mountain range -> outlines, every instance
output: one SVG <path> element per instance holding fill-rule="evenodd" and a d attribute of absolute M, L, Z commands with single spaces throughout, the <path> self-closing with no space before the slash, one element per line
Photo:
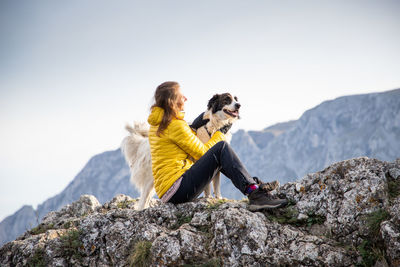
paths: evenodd
<path fill-rule="evenodd" d="M 231 144 L 251 174 L 267 181 L 276 179 L 283 183 L 296 180 L 307 174 L 320 170 L 333 163 L 352 158 L 363 156 L 374 158 L 384 161 L 392 161 L 400 157 L 400 89 L 379 93 L 345 96 L 332 100 L 326 101 L 304 113 L 298 120 L 281 123 L 268 127 L 261 131 L 248 131 L 240 130 L 233 134 Z M 116 149 L 96 155 L 90 160 L 66 188 L 60 193 L 42 203 L 36 210 L 31 206 L 25 206 L 12 215 L 4 219 L 0 224 L 0 245 L 13 240 L 28 229 L 35 227 L 48 212 L 58 210 L 62 207 L 79 199 L 81 195 L 86 194 L 94 195 L 102 203 L 108 201 L 118 194 L 124 194 L 133 197 L 137 197 L 138 193 L 129 182 L 129 169 L 120 150 Z M 226 179 L 221 180 L 221 189 L 223 197 L 239 199 L 244 196 Z"/>

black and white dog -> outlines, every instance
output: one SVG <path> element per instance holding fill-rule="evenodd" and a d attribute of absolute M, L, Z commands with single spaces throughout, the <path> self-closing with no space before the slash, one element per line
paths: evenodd
<path fill-rule="evenodd" d="M 148 133 L 149 127 L 147 123 L 141 123 L 135 122 L 133 127 L 128 125 L 124 128 L 131 134 L 122 140 L 121 148 L 126 160 L 130 167 L 131 172 L 131 176 L 130 180 L 140 192 L 140 198 L 137 207 L 139 211 L 149 206 L 149 202 L 155 193 L 154 186 L 154 179 L 152 175 L 151 158 L 150 147 L 148 139 Z M 199 116 L 190 126 L 196 130 L 198 138 L 205 144 L 217 130 L 222 129 L 226 134 L 227 141 L 230 142 L 231 138 L 230 128 L 235 121 L 239 119 L 239 113 L 240 105 L 237 98 L 228 93 L 214 95 L 209 101 L 206 111 Z M 221 198 L 220 187 L 220 174 L 217 174 L 213 179 L 214 194 L 216 198 Z M 211 197 L 211 188 L 208 184 L 204 191 L 205 197 Z"/>
<path fill-rule="evenodd" d="M 241 106 L 236 96 L 232 98 L 232 95 L 228 93 L 222 94 L 217 94 L 212 97 L 209 101 L 207 107 L 207 111 L 203 113 L 202 119 L 200 123 L 205 124 L 198 128 L 197 126 L 199 118 L 194 121 L 191 126 L 193 128 L 197 131 L 197 135 L 202 142 L 206 143 L 216 131 L 222 129 L 226 136 L 226 141 L 230 143 L 232 135 L 229 130 L 232 125 L 235 121 L 239 119 L 239 110 Z M 214 196 L 219 199 L 222 198 L 220 190 L 220 173 L 217 173 L 212 180 L 214 192 Z M 209 183 L 204 190 L 204 196 L 208 198 L 211 197 L 211 187 Z"/>

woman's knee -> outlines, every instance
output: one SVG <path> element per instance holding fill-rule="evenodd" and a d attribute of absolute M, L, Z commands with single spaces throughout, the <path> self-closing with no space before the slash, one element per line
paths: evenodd
<path fill-rule="evenodd" d="M 230 148 L 229 142 L 228 144 L 226 141 L 220 141 L 217 143 L 212 147 L 211 146 L 210 152 L 211 150 L 213 154 L 214 153 L 218 151 L 218 153 L 220 153 L 224 150 L 229 147 Z"/>
<path fill-rule="evenodd" d="M 219 141 L 216 145 L 217 147 L 217 144 L 220 148 L 221 147 L 229 146 L 229 143 L 223 140 L 224 141 Z"/>

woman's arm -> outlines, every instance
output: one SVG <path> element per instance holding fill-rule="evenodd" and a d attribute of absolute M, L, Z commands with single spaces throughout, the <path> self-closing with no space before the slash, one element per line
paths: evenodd
<path fill-rule="evenodd" d="M 191 129 L 188 125 L 185 120 L 172 120 L 168 130 L 169 130 L 169 136 L 171 140 L 187 153 L 192 156 L 196 161 L 203 155 L 204 155 L 207 150 L 220 141 L 225 141 L 225 136 L 222 132 L 218 131 L 215 133 L 207 143 L 203 144 L 197 136 L 193 133 Z"/>
<path fill-rule="evenodd" d="M 191 124 L 190 127 L 191 128 L 196 131 L 197 131 L 197 129 L 203 126 L 209 122 L 209 119 L 203 119 L 204 113 L 206 112 L 201 113 Z"/>

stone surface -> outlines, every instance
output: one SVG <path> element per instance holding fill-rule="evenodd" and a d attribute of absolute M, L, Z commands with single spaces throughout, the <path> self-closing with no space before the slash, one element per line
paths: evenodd
<path fill-rule="evenodd" d="M 381 225 L 380 231 L 385 244 L 387 256 L 392 266 L 400 266 L 400 228 L 398 224 L 397 225 L 389 221 L 384 221 Z"/>
<path fill-rule="evenodd" d="M 389 170 L 389 175 L 394 179 L 400 179 L 400 169 L 396 168 L 393 168 Z"/>
<path fill-rule="evenodd" d="M 360 248 L 368 239 L 375 240 L 375 244 L 385 258 L 374 258 L 372 264 L 396 266 L 399 262 L 400 248 L 399 213 L 399 197 L 392 199 L 387 192 L 387 177 L 390 169 L 399 168 L 399 162 L 389 163 L 363 157 L 336 163 L 319 172 L 307 175 L 297 182 L 288 183 L 273 191 L 276 195 L 285 196 L 290 200 L 290 205 L 284 209 L 250 212 L 247 208 L 247 201 L 204 199 L 177 205 L 162 203 L 158 200 L 152 200 L 151 207 L 141 211 L 135 211 L 134 205 L 137 200 L 125 195 L 118 195 L 102 206 L 93 196 L 84 195 L 77 201 L 45 216 L 38 228 L 27 232 L 16 240 L 8 243 L 0 248 L 0 266 L 23 266 L 28 265 L 57 266 L 129 266 L 140 244 L 148 244 L 146 262 L 147 266 L 180 266 L 186 264 L 213 264 L 219 266 L 350 266 L 363 263 L 366 259 Z M 365 218 L 377 211 L 385 211 L 386 216 L 378 222 L 378 234 L 374 236 Z"/>

